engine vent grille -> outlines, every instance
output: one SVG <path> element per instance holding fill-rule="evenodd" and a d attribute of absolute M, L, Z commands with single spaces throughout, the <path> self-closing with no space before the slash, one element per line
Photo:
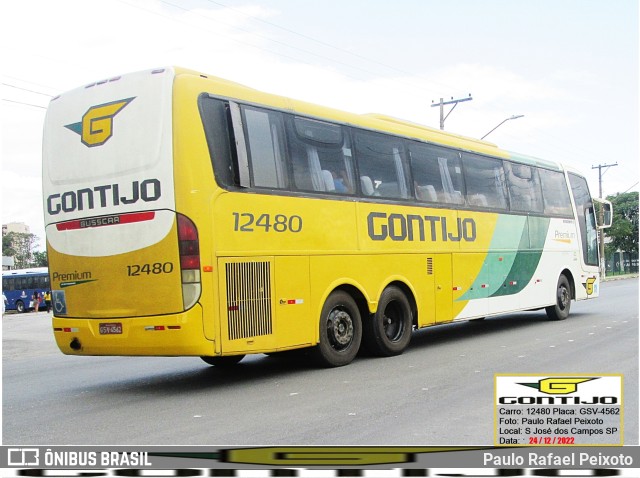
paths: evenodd
<path fill-rule="evenodd" d="M 270 335 L 272 331 L 272 310 L 270 268 L 270 262 L 239 262 L 239 263 L 226 263 L 226 285 L 228 328 L 229 339 L 233 340 L 266 335 Z"/>
<path fill-rule="evenodd" d="M 432 257 L 428 257 L 427 260 L 427 275 L 433 275 L 433 259 Z"/>

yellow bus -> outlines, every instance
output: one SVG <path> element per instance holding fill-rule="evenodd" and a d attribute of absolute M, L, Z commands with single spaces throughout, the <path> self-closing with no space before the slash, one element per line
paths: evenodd
<path fill-rule="evenodd" d="M 61 352 L 73 355 L 199 356 L 210 365 L 234 364 L 247 354 L 276 352 L 308 347 L 324 366 L 348 365 L 361 349 L 384 357 L 404 352 L 414 329 L 513 312 L 545 308 L 551 319 L 566 319 L 572 301 L 598 297 L 600 283 L 597 230 L 610 222 L 610 204 L 604 204 L 607 220 L 598 226 L 586 178 L 560 164 L 501 150 L 494 144 L 452 134 L 381 115 L 356 115 L 258 91 L 232 82 L 180 68 L 163 68 L 114 77 L 78 88 L 53 99 L 46 114 L 43 148 L 43 196 L 54 315 L 52 329 Z"/>

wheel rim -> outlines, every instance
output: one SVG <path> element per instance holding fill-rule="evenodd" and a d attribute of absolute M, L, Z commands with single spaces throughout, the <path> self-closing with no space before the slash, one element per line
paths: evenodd
<path fill-rule="evenodd" d="M 385 309 L 382 322 L 385 335 L 390 341 L 394 342 L 398 340 L 402 337 L 404 330 L 403 312 L 401 306 L 396 302 L 390 302 Z"/>
<path fill-rule="evenodd" d="M 567 288 L 563 286 L 561 286 L 558 290 L 558 306 L 561 310 L 565 310 L 570 301 L 569 294 Z"/>
<path fill-rule="evenodd" d="M 336 308 L 330 312 L 327 322 L 327 335 L 332 348 L 339 351 L 348 348 L 353 340 L 354 334 L 354 326 L 352 317 L 348 312 L 342 309 Z"/>

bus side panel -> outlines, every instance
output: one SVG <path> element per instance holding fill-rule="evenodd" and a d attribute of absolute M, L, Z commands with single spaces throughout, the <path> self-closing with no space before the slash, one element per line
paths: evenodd
<path fill-rule="evenodd" d="M 437 280 L 446 281 L 448 263 L 446 254 L 437 255 L 440 261 L 433 255 L 387 254 L 366 254 L 364 255 L 320 255 L 311 257 L 310 272 L 312 303 L 312 319 L 317 329 L 322 308 L 327 298 L 336 288 L 346 285 L 357 289 L 367 303 L 369 313 L 362 317 L 363 321 L 370 320 L 369 316 L 377 310 L 379 297 L 387 286 L 392 283 L 400 283 L 406 286 L 415 300 L 418 310 L 420 326 L 430 325 L 434 323 L 436 315 L 436 307 L 433 287 Z M 450 295 L 447 300 L 445 293 L 442 299 L 446 311 L 450 311 L 451 306 Z M 443 277 L 436 277 L 436 269 L 443 265 Z"/>
<path fill-rule="evenodd" d="M 275 308 L 277 341 L 279 350 L 300 346 L 313 344 L 317 335 L 317 328 L 311 317 L 310 285 L 309 276 L 310 262 L 309 257 L 299 256 L 284 256 L 275 258 L 275 294 L 276 304 Z"/>
<path fill-rule="evenodd" d="M 311 345 L 317 341 L 317 323 L 310 318 L 309 258 L 304 256 L 284 256 L 282 257 L 232 258 L 221 258 L 218 263 L 220 274 L 220 315 L 223 319 L 221 323 L 221 353 L 228 354 L 283 350 Z"/>
<path fill-rule="evenodd" d="M 454 300 L 455 302 L 454 310 L 456 311 L 455 319 L 465 319 L 477 317 L 485 317 L 488 313 L 489 309 L 488 304 L 488 284 L 491 279 L 487 265 L 487 254 L 483 253 L 458 253 L 453 255 L 452 261 Z M 453 320 L 453 316 L 448 320 Z"/>
<path fill-rule="evenodd" d="M 419 327 L 431 325 L 451 321 L 454 316 L 454 312 L 452 280 L 452 255 L 444 253 L 442 254 L 435 254 L 431 256 L 433 263 L 433 275 L 434 281 L 428 281 L 429 286 L 428 289 L 433 296 L 433 302 L 427 302 L 428 306 L 428 310 L 420 311 L 421 303 L 418 304 L 419 312 Z"/>

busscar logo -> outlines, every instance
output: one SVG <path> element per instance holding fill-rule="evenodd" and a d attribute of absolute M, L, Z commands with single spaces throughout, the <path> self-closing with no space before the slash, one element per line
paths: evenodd
<path fill-rule="evenodd" d="M 90 107 L 83 116 L 81 122 L 65 125 L 66 128 L 80 135 L 82 143 L 88 147 L 100 146 L 106 143 L 113 135 L 113 129 L 114 117 L 136 97 L 132 97 L 120 100 Z"/>
<path fill-rule="evenodd" d="M 578 384 L 597 379 L 597 377 L 586 378 L 582 377 L 581 378 L 563 377 L 556 377 L 554 378 L 547 378 L 539 380 L 537 383 L 520 383 L 518 384 L 536 389 L 543 393 L 551 395 L 564 395 L 576 392 L 578 388 Z"/>

